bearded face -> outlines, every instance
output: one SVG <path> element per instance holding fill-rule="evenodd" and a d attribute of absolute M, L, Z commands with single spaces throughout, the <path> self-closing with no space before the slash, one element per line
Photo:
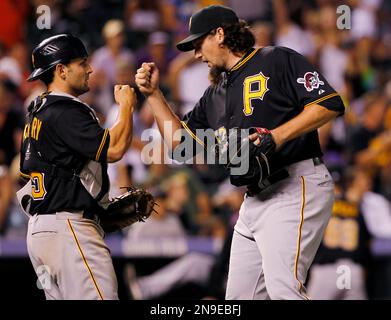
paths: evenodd
<path fill-rule="evenodd" d="M 214 66 L 210 68 L 208 77 L 210 82 L 214 85 L 217 85 L 222 78 L 222 73 L 226 71 L 224 68 L 220 67 L 219 67 Z"/>

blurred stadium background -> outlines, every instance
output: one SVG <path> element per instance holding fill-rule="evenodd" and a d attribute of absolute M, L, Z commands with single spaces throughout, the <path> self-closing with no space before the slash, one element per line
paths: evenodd
<path fill-rule="evenodd" d="M 193 0 L 0 0 L 0 275 L 2 290 L 11 298 L 44 299 L 43 292 L 36 285 L 36 276 L 28 259 L 25 241 L 27 218 L 20 212 L 14 193 L 20 188 L 18 155 L 25 110 L 31 100 L 45 89 L 39 81 L 31 83 L 25 82 L 31 67 L 31 49 L 47 36 L 68 32 L 80 37 L 89 49 L 94 72 L 90 78 L 90 91 L 81 98 L 95 109 L 103 125 L 109 128 L 116 118 L 117 108 L 113 99 L 113 85 L 117 83 L 134 85 L 134 71 L 145 61 L 155 61 L 161 72 L 161 88 L 177 113 L 183 115 L 191 109 L 208 85 L 208 66 L 194 60 L 192 54 L 178 53 L 174 44 L 186 35 L 188 19 L 196 9 L 211 4 L 223 4 L 232 7 L 239 16 L 250 23 L 258 46 L 277 45 L 289 47 L 306 56 L 322 73 L 343 98 L 346 104 L 346 114 L 319 130 L 324 159 L 344 193 L 354 194 L 352 201 L 358 205 L 369 233 L 366 258 L 359 262 L 365 272 L 363 276 L 368 299 L 391 299 L 391 154 L 391 2 L 386 0 L 300 0 L 231 0 L 223 1 Z M 129 292 L 129 282 L 135 276 L 147 276 L 158 270 L 152 279 L 143 278 L 144 282 L 161 284 L 174 274 L 176 278 L 157 292 L 144 293 L 142 297 L 152 299 L 222 297 L 227 254 L 219 255 L 236 219 L 243 195 L 243 190 L 234 190 L 227 182 L 227 173 L 220 167 L 204 165 L 152 164 L 146 165 L 140 160 L 144 144 L 140 136 L 144 130 L 155 126 L 152 114 L 139 93 L 137 110 L 134 116 L 134 135 L 132 146 L 122 161 L 110 166 L 111 196 L 118 195 L 119 187 L 135 184 L 151 189 L 159 197 L 160 214 L 144 224 L 140 224 L 106 238 L 112 251 L 118 279 L 121 299 L 138 298 Z M 338 5 L 347 5 L 351 10 L 351 29 L 337 29 Z M 351 233 L 341 226 L 327 235 L 335 249 Z M 40 29 L 36 22 L 44 17 L 36 9 L 42 5 L 50 9 L 50 29 Z M 165 157 L 160 140 L 154 148 L 153 157 Z M 181 257 L 190 258 L 175 265 L 169 264 Z M 347 251 L 356 249 L 344 246 Z"/>

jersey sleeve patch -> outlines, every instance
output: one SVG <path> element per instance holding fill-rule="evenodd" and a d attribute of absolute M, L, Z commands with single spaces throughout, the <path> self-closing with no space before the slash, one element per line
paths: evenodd
<path fill-rule="evenodd" d="M 299 83 L 303 84 L 308 93 L 314 90 L 319 88 L 319 86 L 323 86 L 324 84 L 324 82 L 319 79 L 319 74 L 315 71 L 311 72 L 306 72 L 302 78 L 301 77 L 297 78 L 297 83 Z M 320 92 L 322 91 L 321 89 Z"/>
<path fill-rule="evenodd" d="M 330 85 L 320 72 L 314 68 L 314 66 L 302 55 L 290 49 L 281 47 L 278 52 L 279 62 L 283 71 L 283 75 L 288 81 L 281 82 L 285 91 L 295 104 L 298 104 L 301 109 L 339 95 Z"/>

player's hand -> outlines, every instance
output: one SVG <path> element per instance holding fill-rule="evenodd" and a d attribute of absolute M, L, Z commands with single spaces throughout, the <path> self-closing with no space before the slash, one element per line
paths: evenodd
<path fill-rule="evenodd" d="M 276 149 L 278 149 L 283 143 L 279 136 L 275 131 L 276 130 L 271 130 L 270 133 L 272 136 L 274 140 L 276 145 Z M 259 134 L 257 133 L 253 133 L 249 135 L 249 140 L 254 142 L 253 143 L 256 145 L 259 145 L 261 142 L 259 138 Z"/>
<path fill-rule="evenodd" d="M 133 109 L 135 104 L 137 100 L 135 92 L 133 88 L 132 88 L 128 85 L 115 85 L 114 89 L 114 93 L 115 101 L 121 106 L 123 106 L 128 107 Z"/>
<path fill-rule="evenodd" d="M 146 97 L 152 94 L 157 91 L 158 91 L 159 87 L 159 71 L 154 62 L 150 63 L 143 63 L 139 69 L 138 69 L 136 74 L 135 77 L 135 81 L 139 89 Z"/>

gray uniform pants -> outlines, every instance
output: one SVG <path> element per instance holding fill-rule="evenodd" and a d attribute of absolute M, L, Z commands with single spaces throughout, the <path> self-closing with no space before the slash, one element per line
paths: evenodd
<path fill-rule="evenodd" d="M 90 219 L 83 218 L 81 213 L 58 212 L 54 214 L 32 216 L 29 221 L 27 237 L 27 247 L 30 258 L 39 281 L 39 286 L 43 288 L 47 299 L 97 300 L 110 299 L 118 299 L 116 277 L 109 250 L 103 240 L 104 232 L 98 223 Z"/>
<path fill-rule="evenodd" d="M 226 296 L 227 300 L 236 299 L 308 299 L 304 285 L 309 268 L 320 244 L 331 213 L 334 192 L 332 179 L 327 169 L 323 164 L 315 165 L 311 158 L 288 166 L 289 178 L 276 183 L 265 190 L 257 197 L 245 197 L 239 213 L 239 218 L 235 227 L 232 245 Z"/>

